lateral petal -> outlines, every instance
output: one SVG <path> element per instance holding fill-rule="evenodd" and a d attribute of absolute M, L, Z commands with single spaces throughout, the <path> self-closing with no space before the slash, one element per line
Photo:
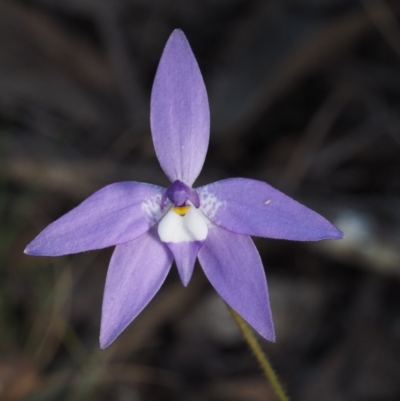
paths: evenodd
<path fill-rule="evenodd" d="M 275 341 L 275 335 L 264 268 L 257 250 L 250 237 L 233 233 L 217 226 L 211 226 L 207 238 L 198 254 L 199 261 L 208 279 L 222 298 L 229 305 L 247 321 L 260 335 L 270 341 Z"/>
<path fill-rule="evenodd" d="M 45 256 L 56 256 L 103 248 L 127 242 L 137 238 L 152 227 L 162 215 L 160 204 L 163 188 L 153 185 L 134 182 L 121 182 L 106 186 L 93 194 L 78 206 L 45 228 L 25 249 L 25 254 Z"/>
<path fill-rule="evenodd" d="M 315 212 L 265 183 L 260 181 L 242 178 L 234 178 L 213 183 L 197 189 L 200 199 L 200 208 L 207 217 L 216 224 L 236 233 L 241 234 L 271 238 L 304 241 L 314 241 L 326 239 L 342 239 L 344 234 L 324 218 Z"/>
<path fill-rule="evenodd" d="M 107 275 L 103 299 L 100 339 L 100 345 L 102 349 L 107 348 L 145 307 L 159 290 L 169 272 L 172 262 L 172 255 L 160 241 L 154 228 L 133 241 L 117 246 L 112 256 Z"/>
<path fill-rule="evenodd" d="M 200 70 L 187 40 L 183 32 L 178 29 L 171 34 L 163 52 L 154 81 L 151 97 L 151 114 L 150 118 L 153 141 L 158 159 L 162 168 L 171 181 L 179 180 L 191 187 L 203 167 L 208 146 L 210 121 L 208 100 L 206 90 Z"/>

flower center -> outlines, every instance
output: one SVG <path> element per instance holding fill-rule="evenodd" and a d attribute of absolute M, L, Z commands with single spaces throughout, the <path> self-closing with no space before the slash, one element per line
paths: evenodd
<path fill-rule="evenodd" d="M 163 209 L 168 199 L 173 205 L 173 209 L 178 209 L 174 211 L 182 216 L 186 214 L 188 210 L 187 207 L 190 207 L 189 202 L 197 208 L 200 206 L 200 202 L 199 197 L 196 191 L 177 179 L 165 190 L 162 196 L 161 203 L 161 209 Z"/>
<path fill-rule="evenodd" d="M 181 216 L 185 216 L 185 215 L 189 210 L 191 206 L 181 206 L 177 207 L 172 207 L 172 210 L 177 213 L 177 214 Z"/>

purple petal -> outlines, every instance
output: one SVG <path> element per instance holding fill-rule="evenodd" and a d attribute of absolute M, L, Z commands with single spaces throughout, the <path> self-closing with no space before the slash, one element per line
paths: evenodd
<path fill-rule="evenodd" d="M 103 248 L 130 241 L 138 237 L 151 228 L 161 216 L 160 201 L 164 189 L 153 185 L 134 182 L 122 182 L 109 185 L 96 192 L 75 208 L 45 228 L 25 249 L 25 253 L 32 255 L 56 256 Z"/>
<path fill-rule="evenodd" d="M 154 81 L 151 98 L 151 130 L 156 153 L 162 168 L 171 181 L 179 180 L 191 186 L 201 171 L 207 151 L 209 139 L 209 108 L 206 90 L 200 70 L 187 40 L 182 31 L 176 29 L 171 35 L 163 52 Z"/>
<path fill-rule="evenodd" d="M 198 252 L 201 247 L 203 243 L 202 241 L 190 241 L 192 242 L 169 243 L 165 243 L 173 254 L 177 267 L 183 286 L 187 286 L 190 280 L 193 273 L 194 266 Z"/>
<path fill-rule="evenodd" d="M 274 329 L 265 274 L 259 254 L 250 237 L 233 233 L 213 225 L 209 230 L 208 236 L 198 255 L 200 263 L 207 277 L 216 290 L 224 300 L 228 304 L 238 313 L 261 335 L 268 340 L 275 341 Z"/>
<path fill-rule="evenodd" d="M 231 231 L 241 234 L 280 239 L 303 241 L 315 241 L 325 239 L 343 239 L 343 233 L 317 213 L 297 202 L 264 182 L 241 178 L 234 178 L 213 183 L 197 189 L 201 204 L 200 208 L 214 223 Z"/>
<path fill-rule="evenodd" d="M 155 231 L 151 230 L 133 241 L 117 246 L 112 256 L 107 276 L 103 300 L 100 340 L 100 345 L 102 349 L 110 345 L 115 339 L 145 307 L 159 290 L 169 271 L 172 263 L 172 255 L 160 241 Z"/>

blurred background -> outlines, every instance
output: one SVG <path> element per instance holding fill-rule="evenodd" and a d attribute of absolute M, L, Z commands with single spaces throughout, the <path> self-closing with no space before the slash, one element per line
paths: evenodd
<path fill-rule="evenodd" d="M 154 74 L 165 42 L 175 27 L 185 31 L 204 76 L 211 106 L 211 143 L 205 166 L 196 186 L 237 175 L 266 181 L 328 218 L 346 234 L 346 240 L 303 243 L 262 239 L 255 240 L 267 272 L 278 342 L 261 341 L 293 400 L 355 401 L 400 400 L 400 19 L 400 2 L 382 0 L 173 0 L 0 0 L 0 399 L 6 401 L 172 401 L 261 401 L 275 399 L 224 306 L 198 267 L 188 288 L 181 286 L 175 267 L 151 304 L 106 351 L 100 351 L 98 340 L 102 293 L 111 249 L 57 258 L 27 257 L 22 250 L 43 228 L 106 184 L 126 179 L 168 185 L 155 156 L 149 128 L 149 98 Z"/>

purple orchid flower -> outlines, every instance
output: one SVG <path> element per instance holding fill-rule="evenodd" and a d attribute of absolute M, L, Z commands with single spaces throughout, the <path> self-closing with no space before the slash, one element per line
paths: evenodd
<path fill-rule="evenodd" d="M 263 182 L 242 178 L 225 179 L 193 190 L 192 185 L 202 169 L 209 143 L 209 108 L 206 90 L 200 70 L 183 31 L 175 30 L 167 42 L 156 74 L 151 97 L 151 130 L 156 153 L 162 168 L 172 183 L 167 189 L 146 183 L 130 182 L 114 183 L 101 189 L 42 231 L 26 248 L 25 253 L 32 255 L 57 256 L 103 248 L 116 245 L 107 274 L 103 301 L 100 340 L 101 349 L 109 346 L 144 308 L 159 290 L 175 260 L 183 286 L 189 283 L 197 256 L 208 279 L 226 303 L 241 315 L 261 336 L 271 341 L 275 340 L 274 329 L 264 268 L 257 250 L 250 236 L 303 241 L 343 238 L 343 234 L 323 217 Z"/>

